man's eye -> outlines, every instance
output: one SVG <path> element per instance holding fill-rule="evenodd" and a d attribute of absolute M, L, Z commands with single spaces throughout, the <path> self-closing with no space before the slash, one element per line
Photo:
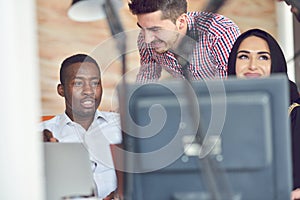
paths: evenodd
<path fill-rule="evenodd" d="M 83 83 L 84 82 L 76 81 L 73 83 L 75 84 L 73 85 L 78 87 L 83 85 Z"/>
<path fill-rule="evenodd" d="M 162 29 L 160 28 L 154 28 L 150 30 L 153 32 L 158 32 Z"/>
<path fill-rule="evenodd" d="M 96 87 L 99 85 L 99 81 L 93 81 L 95 82 L 91 82 L 91 86 Z"/>

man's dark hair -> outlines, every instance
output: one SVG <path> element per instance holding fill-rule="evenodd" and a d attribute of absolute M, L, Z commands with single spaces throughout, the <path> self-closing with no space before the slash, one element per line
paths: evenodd
<path fill-rule="evenodd" d="M 130 10 L 134 15 L 143 14 L 149 13 L 157 11 L 162 11 L 162 19 L 169 19 L 173 22 L 175 23 L 177 18 L 182 14 L 187 12 L 187 1 L 185 0 L 130 0 L 128 4 Z"/>
<path fill-rule="evenodd" d="M 98 64 L 96 60 L 92 58 L 92 57 L 85 54 L 76 54 L 69 57 L 68 57 L 62 62 L 60 70 L 60 81 L 63 86 L 65 84 L 66 70 L 68 67 L 69 66 L 75 63 L 80 63 L 87 62 L 94 63 L 97 67 L 99 71 L 99 75 L 100 73 L 100 69 Z"/>

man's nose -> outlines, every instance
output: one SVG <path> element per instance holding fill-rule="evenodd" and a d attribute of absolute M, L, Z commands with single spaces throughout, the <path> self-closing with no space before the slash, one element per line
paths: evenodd
<path fill-rule="evenodd" d="M 89 84 L 84 84 L 83 92 L 86 94 L 93 94 L 94 92 L 94 88 Z"/>
<path fill-rule="evenodd" d="M 145 30 L 144 33 L 145 42 L 149 44 L 150 43 L 155 39 L 155 37 L 153 33 L 151 31 Z"/>

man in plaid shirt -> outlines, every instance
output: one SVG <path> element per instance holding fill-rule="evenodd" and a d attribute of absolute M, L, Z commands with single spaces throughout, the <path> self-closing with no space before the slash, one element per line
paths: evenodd
<path fill-rule="evenodd" d="M 156 81 L 160 78 L 162 69 L 164 69 L 174 77 L 181 78 L 185 77 L 194 80 L 221 78 L 227 77 L 227 60 L 233 44 L 240 33 L 238 26 L 229 19 L 219 14 L 207 12 L 187 12 L 187 0 L 131 0 L 128 4 L 132 13 L 137 16 L 137 25 L 141 28 L 141 32 L 138 38 L 138 45 L 140 56 L 140 68 L 137 77 L 137 81 L 142 83 Z M 183 58 L 189 62 L 181 62 Z M 193 40 L 192 45 L 185 45 L 191 43 Z"/>

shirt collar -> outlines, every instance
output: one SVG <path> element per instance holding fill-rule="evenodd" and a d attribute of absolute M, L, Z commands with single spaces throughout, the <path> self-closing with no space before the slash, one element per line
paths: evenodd
<path fill-rule="evenodd" d="M 194 23 L 195 25 L 195 21 L 194 18 L 190 15 L 192 14 L 188 12 L 187 15 L 187 19 L 188 31 L 192 29 L 193 25 Z"/>
<path fill-rule="evenodd" d="M 63 127 L 65 125 L 75 123 L 66 115 L 68 114 L 64 113 L 61 116 L 60 120 L 59 124 L 60 122 L 60 127 Z M 108 121 L 107 116 L 106 117 L 103 113 L 98 110 L 96 110 L 94 118 L 94 121 L 100 119 L 104 119 L 102 120 Z"/>
<path fill-rule="evenodd" d="M 100 110 L 96 110 L 95 115 L 95 119 L 94 117 L 95 121 L 97 119 L 102 119 L 108 122 L 108 119 L 106 115 L 103 114 L 105 113 L 98 111 Z"/>
<path fill-rule="evenodd" d="M 72 120 L 68 117 L 66 113 L 63 113 L 61 116 L 60 121 L 60 125 L 62 128 L 62 125 L 66 125 L 67 124 L 72 123 Z"/>
<path fill-rule="evenodd" d="M 199 31 L 195 30 L 195 19 L 192 15 L 195 13 L 188 12 L 187 15 L 187 24 L 188 28 L 187 29 L 187 33 L 186 35 L 191 38 L 198 42 L 199 38 L 198 32 Z"/>

